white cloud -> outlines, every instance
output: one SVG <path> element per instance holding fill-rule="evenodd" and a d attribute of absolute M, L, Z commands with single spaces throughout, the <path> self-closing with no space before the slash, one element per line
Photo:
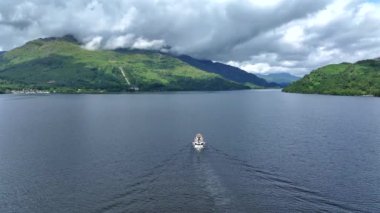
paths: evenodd
<path fill-rule="evenodd" d="M 162 40 L 147 40 L 143 38 L 139 37 L 134 43 L 131 47 L 135 49 L 146 49 L 155 50 L 159 50 L 165 46 L 165 42 Z"/>
<path fill-rule="evenodd" d="M 269 64 L 265 63 L 248 64 L 244 64 L 244 62 L 241 66 L 242 69 L 252 73 L 267 73 L 271 68 L 271 66 Z"/>
<path fill-rule="evenodd" d="M 297 61 L 293 61 L 295 60 L 291 61 L 285 60 L 286 61 L 281 61 L 280 64 L 281 66 L 288 67 L 293 67 L 297 65 Z"/>
<path fill-rule="evenodd" d="M 135 19 L 138 14 L 138 12 L 136 8 L 135 7 L 131 7 L 122 17 L 119 21 L 116 22 L 112 28 L 113 31 L 122 32 L 126 32 L 133 24 L 134 19 Z"/>
<path fill-rule="evenodd" d="M 314 15 L 310 16 L 307 20 L 307 23 L 305 23 L 307 27 L 322 27 L 326 26 L 330 24 L 336 20 L 341 18 L 345 18 L 348 14 L 351 7 L 355 7 L 355 3 L 360 3 L 359 1 L 351 0 L 333 0 L 325 9 L 320 11 Z"/>
<path fill-rule="evenodd" d="M 281 41 L 294 47 L 295 48 L 302 48 L 305 37 L 304 29 L 300 26 L 292 26 L 288 28 L 282 33 L 284 34 L 282 38 L 281 37 Z"/>
<path fill-rule="evenodd" d="M 130 47 L 133 45 L 135 36 L 132 34 L 126 34 L 128 35 L 114 36 L 113 36 L 107 40 L 106 45 L 105 43 L 104 48 L 108 49 L 112 49 L 121 48 Z"/>
<path fill-rule="evenodd" d="M 253 6 L 264 7 L 272 7 L 277 5 L 283 1 L 284 0 L 263 0 L 265 1 L 261 0 L 250 0 L 250 2 Z"/>
<path fill-rule="evenodd" d="M 291 66 L 284 65 L 285 66 L 278 66 L 274 65 L 274 66 L 268 63 L 253 63 L 249 61 L 239 62 L 234 61 L 230 61 L 226 63 L 232 66 L 234 66 L 251 73 L 258 74 L 282 73 L 284 72 L 291 73 L 294 75 L 299 76 L 303 76 L 303 74 L 307 71 L 305 68 L 291 67 L 295 64 L 291 62 Z"/>
<path fill-rule="evenodd" d="M 104 49 L 130 48 L 133 49 L 156 50 L 163 50 L 167 47 L 165 41 L 161 40 L 152 40 L 146 39 L 142 37 L 136 37 L 136 36 L 132 34 L 128 34 L 126 35 L 116 36 L 112 36 L 107 39 L 105 39 L 101 36 L 90 37 L 85 39 L 84 38 L 85 43 L 82 47 L 89 50 L 94 50 L 103 48 Z"/>
<path fill-rule="evenodd" d="M 101 36 L 96 36 L 94 37 L 89 39 L 89 40 L 86 44 L 85 42 L 84 48 L 90 50 L 95 50 L 100 48 L 101 44 L 101 43 L 103 39 Z"/>

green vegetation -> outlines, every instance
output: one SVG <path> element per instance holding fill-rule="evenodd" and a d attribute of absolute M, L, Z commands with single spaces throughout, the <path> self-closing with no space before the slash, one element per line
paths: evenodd
<path fill-rule="evenodd" d="M 312 72 L 308 75 L 286 87 L 283 91 L 287 92 L 302 93 L 330 94 L 335 95 L 369 95 L 380 96 L 380 60 L 364 60 L 353 64 L 347 63 L 326 66 L 318 69 Z"/>
<path fill-rule="evenodd" d="M 40 39 L 29 42 L 22 46 L 0 55 L 0 93 L 15 90 L 32 89 L 63 93 L 88 93 L 134 91 L 138 89 L 142 91 L 167 91 L 190 90 L 219 90 L 246 89 L 247 87 L 223 78 L 216 74 L 205 72 L 189 65 L 171 56 L 155 52 L 134 51 L 86 50 L 71 36 L 66 36 L 61 38 Z"/>

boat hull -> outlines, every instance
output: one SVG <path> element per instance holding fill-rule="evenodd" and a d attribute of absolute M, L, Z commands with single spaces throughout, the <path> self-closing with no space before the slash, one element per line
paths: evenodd
<path fill-rule="evenodd" d="M 202 148 L 203 150 L 205 145 L 203 144 L 205 143 L 201 144 L 197 143 L 193 143 L 194 150 L 195 149 L 198 151 L 202 150 Z"/>

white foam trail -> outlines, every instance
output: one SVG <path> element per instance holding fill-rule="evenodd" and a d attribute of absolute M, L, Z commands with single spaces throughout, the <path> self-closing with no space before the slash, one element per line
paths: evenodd
<path fill-rule="evenodd" d="M 223 185 L 219 178 L 215 173 L 208 162 L 201 159 L 201 156 L 198 155 L 195 163 L 196 169 L 197 172 L 200 178 L 205 189 L 213 199 L 216 207 L 217 207 L 218 212 L 228 209 L 229 206 L 230 208 L 231 200 L 227 194 L 226 188 Z"/>

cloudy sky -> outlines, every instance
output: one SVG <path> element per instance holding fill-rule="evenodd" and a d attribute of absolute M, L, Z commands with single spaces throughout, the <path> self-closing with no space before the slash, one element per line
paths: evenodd
<path fill-rule="evenodd" d="M 180 0 L 31 0 L 0 0 L 0 50 L 8 50 L 21 45 L 27 41 L 41 37 L 60 36 L 67 34 L 72 34 L 82 41 L 87 49 L 127 47 L 158 50 L 170 46 L 173 52 L 224 62 L 240 67 L 249 72 L 260 73 L 287 72 L 298 75 L 303 75 L 318 67 L 329 63 L 350 62 L 362 59 L 380 57 L 380 1 L 372 0 Z"/>

